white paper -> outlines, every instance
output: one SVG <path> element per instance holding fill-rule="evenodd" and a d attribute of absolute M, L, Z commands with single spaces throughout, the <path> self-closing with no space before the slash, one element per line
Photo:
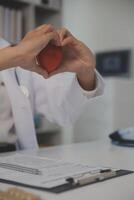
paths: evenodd
<path fill-rule="evenodd" d="M 0 166 L 0 179 L 2 179 L 10 181 L 14 181 L 20 183 L 26 184 L 30 186 L 35 186 L 43 188 L 51 188 L 66 183 L 66 178 L 78 175 L 85 173 L 92 172 L 92 171 L 102 169 L 102 167 L 89 167 L 91 166 L 75 163 L 67 162 L 45 158 L 33 156 L 28 156 L 20 153 L 16 153 L 14 154 L 9 156 L 5 156 L 0 158 L 0 163 L 12 164 L 15 165 L 24 167 L 33 168 L 38 170 L 42 173 L 38 175 L 27 173 L 29 172 L 21 172 L 11 169 L 4 169 L 4 168 Z M 105 169 L 104 166 L 103 169 Z"/>

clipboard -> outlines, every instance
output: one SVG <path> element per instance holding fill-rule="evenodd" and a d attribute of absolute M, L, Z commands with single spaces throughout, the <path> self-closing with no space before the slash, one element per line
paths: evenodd
<path fill-rule="evenodd" d="M 111 179 L 116 178 L 127 175 L 134 173 L 134 171 L 129 170 L 125 170 L 122 169 L 114 171 L 113 175 L 110 175 L 103 178 L 100 175 L 100 179 L 98 178 L 88 182 L 88 181 L 84 184 L 78 184 L 78 182 L 77 182 L 74 184 L 72 180 L 73 180 L 72 177 L 68 178 L 69 179 L 71 180 L 69 181 L 68 180 L 65 184 L 56 186 L 57 187 L 47 188 L 43 187 L 33 186 L 26 184 L 24 184 L 22 183 L 9 180 L 8 182 L 8 180 L 0 179 L 1 184 L 2 183 L 11 184 L 18 186 L 20 186 L 28 188 L 35 189 L 43 191 L 45 191 L 58 194 L 64 192 L 69 191 L 71 190 L 80 188 L 88 185 L 95 184 L 102 182 L 107 181 Z M 108 169 L 108 171 L 103 173 L 105 173 L 105 174 L 113 171 L 110 170 L 112 169 Z"/>
<path fill-rule="evenodd" d="M 134 173 L 134 171 L 129 170 L 117 169 L 109 167 L 99 166 L 95 166 L 93 167 L 86 164 L 75 163 L 66 161 L 58 160 L 35 156 L 27 155 L 19 153 L 12 153 L 14 154 L 2 156 L 0 159 L 0 182 L 34 189 L 55 193 L 59 193 L 79 188 L 88 185 L 102 182 L 103 181 L 107 181 L 110 179 Z"/>

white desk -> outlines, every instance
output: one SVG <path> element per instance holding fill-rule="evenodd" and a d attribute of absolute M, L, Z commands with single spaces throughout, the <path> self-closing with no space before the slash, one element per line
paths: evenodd
<path fill-rule="evenodd" d="M 112 145 L 109 140 L 106 141 L 97 141 L 88 143 L 74 144 L 70 145 L 53 147 L 49 148 L 42 149 L 38 151 L 28 151 L 27 153 L 29 154 L 42 156 L 70 161 L 75 161 L 77 162 L 90 164 L 92 166 L 101 165 L 134 170 L 134 148 L 120 147 Z M 45 192 L 41 192 L 37 190 L 33 190 L 25 189 L 40 195 L 43 200 L 100 200 L 134 200 L 134 174 L 129 175 L 113 179 L 100 183 L 87 186 L 77 189 L 59 194 L 54 194 Z M 7 188 L 7 185 L 0 183 L 0 189 L 4 189 Z"/>

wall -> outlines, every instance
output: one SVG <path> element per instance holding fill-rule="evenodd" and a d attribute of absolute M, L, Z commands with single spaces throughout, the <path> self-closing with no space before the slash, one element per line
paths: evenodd
<path fill-rule="evenodd" d="M 134 21 L 133 23 L 134 15 L 134 1 L 132 0 L 77 0 L 63 0 L 63 8 L 62 12 L 63 20 L 63 26 L 64 26 L 71 30 L 73 34 L 81 40 L 85 42 L 94 52 L 128 48 L 134 49 Z M 134 85 L 133 68 L 132 71 L 132 75 L 130 79 L 122 78 L 109 78 L 105 79 L 106 84 L 106 88 L 104 96 L 89 103 L 89 104 L 85 109 L 79 120 L 76 124 L 72 132 L 66 130 L 71 137 L 74 142 L 86 141 L 98 138 L 107 137 L 108 134 L 117 128 L 125 127 L 134 125 Z"/>

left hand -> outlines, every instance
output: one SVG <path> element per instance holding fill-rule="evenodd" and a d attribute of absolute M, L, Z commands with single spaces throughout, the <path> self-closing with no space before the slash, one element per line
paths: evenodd
<path fill-rule="evenodd" d="M 58 31 L 58 32 L 60 39 L 61 44 L 63 48 L 64 56 L 63 60 L 60 67 L 55 71 L 48 75 L 50 76 L 63 72 L 72 72 L 76 73 L 78 80 L 83 88 L 89 90 L 94 89 L 95 81 L 95 75 L 94 71 L 95 67 L 96 64 L 95 59 L 90 49 L 83 43 L 74 37 L 67 29 L 63 28 Z"/>
<path fill-rule="evenodd" d="M 14 49 L 15 54 L 17 54 L 17 58 L 16 66 L 20 66 L 24 69 L 30 71 L 35 72 L 41 75 L 45 78 L 48 78 L 48 74 L 46 70 L 44 70 L 41 66 L 40 67 L 36 61 L 36 57 L 42 49 L 44 49 L 48 44 L 48 43 L 53 41 L 55 44 L 59 45 L 60 43 L 59 36 L 57 32 L 52 25 L 45 24 L 41 26 L 40 26 L 26 34 L 24 38 L 14 47 L 12 47 L 12 52 Z"/>

